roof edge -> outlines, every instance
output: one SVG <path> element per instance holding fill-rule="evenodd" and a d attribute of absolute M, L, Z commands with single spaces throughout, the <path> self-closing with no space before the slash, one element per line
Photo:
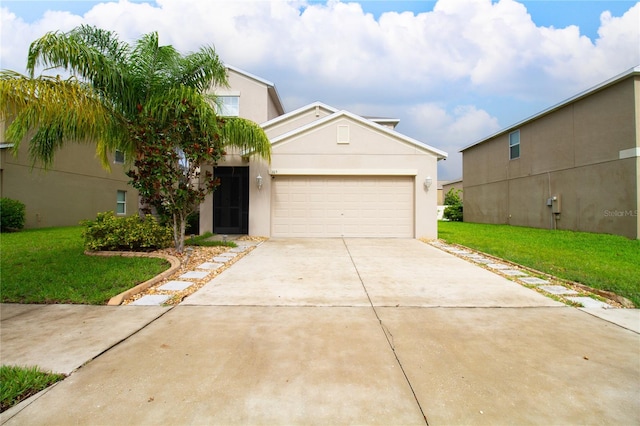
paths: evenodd
<path fill-rule="evenodd" d="M 330 106 L 318 101 L 309 104 L 301 107 L 297 109 L 274 118 L 263 123 L 261 125 L 263 129 L 270 126 L 286 120 L 290 118 L 317 107 L 323 108 L 331 112 L 332 114 L 338 111 L 336 108 Z"/>
<path fill-rule="evenodd" d="M 244 70 L 226 63 L 223 65 L 229 70 L 231 70 L 253 80 L 263 84 L 267 86 L 267 89 L 271 97 L 273 97 L 277 104 L 280 113 L 284 115 L 285 109 L 282 100 L 274 83 L 270 81 L 248 72 Z"/>
<path fill-rule="evenodd" d="M 460 149 L 459 152 L 463 152 L 468 149 L 483 143 L 498 136 L 511 131 L 523 125 L 564 107 L 588 96 L 635 75 L 640 75 L 640 64 L 612 77 L 575 95 L 549 107 L 531 116 L 505 127 L 494 133 Z"/>
<path fill-rule="evenodd" d="M 308 130 L 336 119 L 342 116 L 348 117 L 360 123 L 374 128 L 382 132 L 405 141 L 420 149 L 424 150 L 436 155 L 437 159 L 445 159 L 449 156 L 447 153 L 431 146 L 423 143 L 389 128 L 345 110 L 339 110 L 327 116 L 290 131 L 278 136 L 271 141 L 273 146 L 274 145 L 294 135 Z"/>
<path fill-rule="evenodd" d="M 275 87 L 274 83 L 270 81 L 248 72 L 244 70 L 226 63 L 223 65 L 230 70 L 234 71 L 247 77 L 269 86 Z"/>

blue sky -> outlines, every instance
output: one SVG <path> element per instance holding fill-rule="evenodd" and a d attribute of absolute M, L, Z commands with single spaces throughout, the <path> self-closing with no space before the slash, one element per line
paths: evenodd
<path fill-rule="evenodd" d="M 29 43 L 50 30 L 68 30 L 85 22 L 115 31 L 128 42 L 147 32 L 158 31 L 163 44 L 172 44 L 184 53 L 212 43 L 224 61 L 276 83 L 287 112 L 317 100 L 359 114 L 400 118 L 398 131 L 449 153 L 449 159 L 439 165 L 439 179 L 453 179 L 462 176 L 460 148 L 538 112 L 596 84 L 640 64 L 640 3 L 631 1 L 523 1 L 509 0 L 365 1 L 356 2 L 284 0 L 175 0 L 115 2 L 0 0 L 0 67 L 23 71 Z"/>

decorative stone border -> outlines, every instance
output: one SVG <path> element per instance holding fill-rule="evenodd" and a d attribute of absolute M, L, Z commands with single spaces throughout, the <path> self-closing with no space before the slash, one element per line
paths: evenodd
<path fill-rule="evenodd" d="M 478 254 L 491 260 L 513 266 L 514 268 L 529 272 L 533 275 L 543 276 L 552 282 L 565 285 L 586 293 L 591 293 L 618 304 L 623 308 L 634 308 L 635 306 L 631 301 L 613 292 L 593 288 L 586 285 L 554 276 L 498 257 L 458 244 L 445 242 L 441 240 L 427 240 L 421 239 L 421 241 L 440 249 L 444 250 L 460 258 L 470 261 L 475 261 L 456 252 L 456 250 L 464 250 L 469 252 Z M 502 271 L 498 269 L 492 269 L 493 272 L 500 274 Z M 443 247 L 447 246 L 454 250 L 448 250 Z"/>
<path fill-rule="evenodd" d="M 167 260 L 170 264 L 169 269 L 150 279 L 111 298 L 106 305 L 111 306 L 121 305 L 124 300 L 138 293 L 143 291 L 168 277 L 180 269 L 181 262 L 177 257 L 166 254 L 160 253 L 130 252 L 124 251 L 85 251 L 85 255 L 96 256 L 108 256 L 137 257 L 160 258 Z"/>

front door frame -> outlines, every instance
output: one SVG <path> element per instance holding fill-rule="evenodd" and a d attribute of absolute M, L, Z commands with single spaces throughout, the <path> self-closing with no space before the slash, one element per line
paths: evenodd
<path fill-rule="evenodd" d="M 213 192 L 213 232 L 216 234 L 248 234 L 249 212 L 249 167 L 234 167 L 223 166 L 219 167 L 214 167 L 214 176 L 220 179 L 220 186 Z"/>

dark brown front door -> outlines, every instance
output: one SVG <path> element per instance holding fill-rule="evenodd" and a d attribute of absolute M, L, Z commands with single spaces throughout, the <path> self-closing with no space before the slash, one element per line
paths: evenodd
<path fill-rule="evenodd" d="M 214 191 L 213 212 L 214 233 L 219 234 L 248 234 L 249 182 L 249 167 L 216 167 L 213 174 L 220 179 L 220 186 Z"/>

